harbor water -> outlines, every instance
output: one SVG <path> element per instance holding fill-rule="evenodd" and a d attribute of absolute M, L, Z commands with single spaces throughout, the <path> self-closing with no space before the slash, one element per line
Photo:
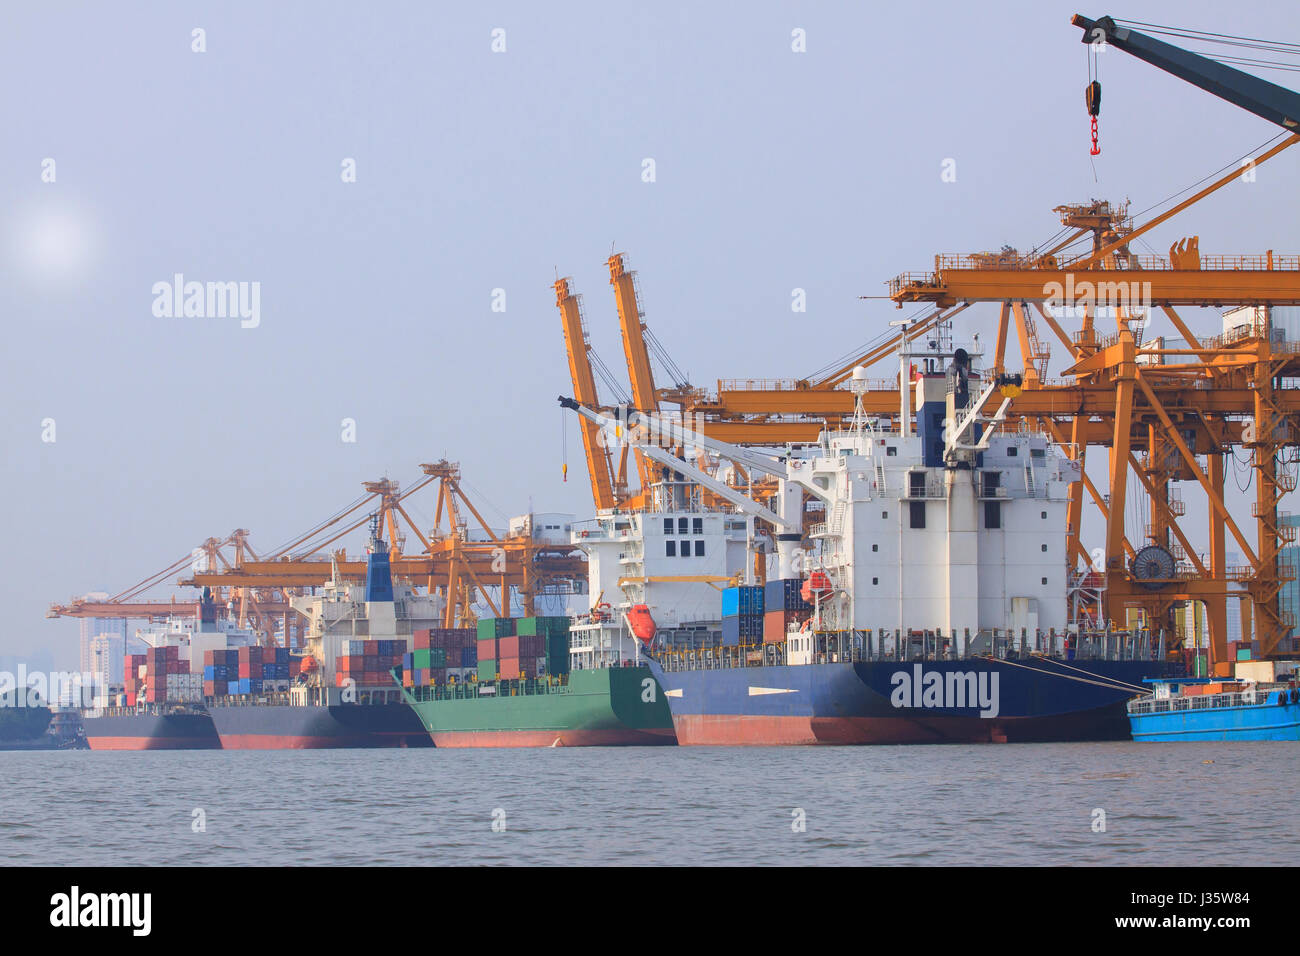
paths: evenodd
<path fill-rule="evenodd" d="M 19 752 L 2 754 L 8 785 L 0 790 L 0 858 L 8 865 L 406 865 L 473 864 L 653 865 L 1284 865 L 1294 860 L 1286 841 L 1300 774 L 1293 743 L 1109 744 L 815 748 L 584 748 L 402 751 L 376 750 L 132 752 Z"/>

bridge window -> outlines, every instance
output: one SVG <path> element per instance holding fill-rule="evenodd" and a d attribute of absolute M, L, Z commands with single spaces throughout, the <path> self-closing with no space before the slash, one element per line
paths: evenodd
<path fill-rule="evenodd" d="M 677 532 L 679 534 L 687 534 L 688 520 L 685 516 L 678 519 Z"/>
<path fill-rule="evenodd" d="M 910 502 L 910 527 L 913 529 L 924 529 L 926 525 L 925 518 L 926 504 L 923 502 Z"/>
<path fill-rule="evenodd" d="M 702 540 L 696 540 L 694 553 L 696 557 L 705 557 L 705 542 Z"/>
<path fill-rule="evenodd" d="M 692 534 L 700 535 L 704 533 L 703 528 L 703 518 L 699 517 L 692 518 Z"/>
<path fill-rule="evenodd" d="M 668 557 L 672 557 L 676 556 L 676 540 L 665 540 L 665 555 Z"/>
<path fill-rule="evenodd" d="M 691 555 L 691 542 L 687 540 L 682 540 L 680 546 L 680 556 L 684 558 L 689 558 Z"/>
<path fill-rule="evenodd" d="M 985 527 L 991 529 L 1001 529 L 1001 521 L 1000 512 L 1001 506 L 999 502 L 985 502 L 984 510 L 985 514 Z"/>
<path fill-rule="evenodd" d="M 674 533 L 674 522 L 672 518 L 664 518 L 664 534 L 669 535 Z"/>

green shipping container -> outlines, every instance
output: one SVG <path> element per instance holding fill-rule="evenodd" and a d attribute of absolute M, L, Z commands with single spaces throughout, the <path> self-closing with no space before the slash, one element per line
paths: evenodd
<path fill-rule="evenodd" d="M 1236 660 L 1241 661 L 1248 661 L 1252 660 L 1252 652 L 1250 648 L 1238 648 L 1237 653 Z"/>
<path fill-rule="evenodd" d="M 417 649 L 413 651 L 413 666 L 416 670 L 427 669 L 433 666 L 431 663 L 431 651 L 428 649 Z"/>
<path fill-rule="evenodd" d="M 482 618 L 477 621 L 476 631 L 478 640 L 489 640 L 494 639 L 497 635 L 495 618 Z"/>
<path fill-rule="evenodd" d="M 477 676 L 480 681 L 486 681 L 495 680 L 497 675 L 497 666 L 495 661 L 479 661 L 477 668 Z"/>
<path fill-rule="evenodd" d="M 445 648 L 435 648 L 428 651 L 431 662 L 430 667 L 435 668 L 445 668 L 447 665 L 447 652 Z"/>

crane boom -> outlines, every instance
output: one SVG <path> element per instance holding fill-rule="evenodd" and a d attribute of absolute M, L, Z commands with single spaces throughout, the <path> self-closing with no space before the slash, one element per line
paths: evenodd
<path fill-rule="evenodd" d="M 799 531 L 799 521 L 785 518 L 701 470 L 691 465 L 671 452 L 648 442 L 640 442 L 635 445 L 646 457 L 681 473 L 736 506 L 743 512 L 770 522 L 781 531 Z M 784 477 L 786 468 L 772 459 L 756 455 L 747 449 L 710 439 L 699 443 L 743 465 L 742 458 L 754 462 L 753 469 Z M 560 397 L 559 401 L 562 407 L 576 411 L 584 420 L 605 428 L 619 424 L 616 419 L 572 399 Z M 633 412 L 629 414 L 629 426 L 658 428 L 671 425 L 644 414 Z M 684 432 L 679 427 L 678 433 L 687 436 L 687 445 L 695 433 Z M 763 459 L 762 468 L 756 463 Z"/>
<path fill-rule="evenodd" d="M 572 382 L 579 401 L 593 406 L 598 405 L 598 399 L 585 328 L 577 295 L 571 292 L 568 279 L 562 278 L 555 281 L 556 301 L 561 313 Z M 612 464 L 609 449 L 601 442 L 599 426 L 584 418 L 580 426 L 596 510 L 607 510 L 618 505 L 612 477 Z"/>
<path fill-rule="evenodd" d="M 645 328 L 635 281 L 635 273 L 627 271 L 624 254 L 616 253 L 607 260 L 610 276 L 610 284 L 614 287 L 617 307 L 634 406 L 639 410 L 658 414 L 659 407 L 650 358 L 645 338 Z M 643 494 L 650 484 L 650 470 L 646 457 L 638 452 L 636 460 L 641 487 Z"/>
<path fill-rule="evenodd" d="M 626 423 L 630 427 L 643 427 L 651 434 L 674 445 L 702 447 L 732 461 L 748 470 L 783 478 L 787 475 L 784 461 L 778 457 L 722 441 L 684 427 L 681 423 L 629 409 Z M 561 406 L 578 412 L 582 419 L 598 428 L 618 424 L 617 420 L 603 414 L 580 400 L 559 397 Z"/>
<path fill-rule="evenodd" d="M 1103 38 L 1106 43 L 1149 63 L 1212 94 L 1292 132 L 1300 126 L 1300 94 L 1249 74 L 1119 25 L 1109 15 L 1094 21 L 1077 13 L 1070 22 L 1084 31 L 1083 42 L 1089 44 Z"/>

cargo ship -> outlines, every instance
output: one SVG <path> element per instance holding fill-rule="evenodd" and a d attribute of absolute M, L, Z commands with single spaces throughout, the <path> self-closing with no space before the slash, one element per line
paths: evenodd
<path fill-rule="evenodd" d="M 124 656 L 124 688 L 82 711 L 81 720 L 86 744 L 93 750 L 219 749 L 221 744 L 202 696 L 200 668 L 204 654 L 215 648 L 247 646 L 256 642 L 257 634 L 221 616 L 209 588 L 202 590 L 194 618 L 171 618 L 161 624 L 136 631 L 136 637 L 146 645 L 145 653 Z"/>
<path fill-rule="evenodd" d="M 682 646 L 646 628 L 647 663 L 668 698 L 678 743 L 690 745 L 888 744 L 1128 739 L 1127 701 L 1144 692 L 1143 679 L 1181 675 L 1184 664 L 1169 660 L 1160 631 L 1099 629 L 1078 614 L 1078 582 L 1068 569 L 1066 546 L 1068 485 L 1081 480 L 1080 468 L 1039 431 L 1001 429 L 1020 377 L 979 373 L 976 350 L 950 349 L 942 328 L 923 354 L 900 350 L 900 407 L 896 416 L 869 417 L 864 411 L 865 369 L 855 369 L 848 387 L 856 394 L 855 413 L 848 428 L 824 429 L 815 445 L 768 450 L 737 447 L 638 412 L 614 418 L 565 398 L 560 403 L 608 430 L 622 429 L 634 447 L 676 477 L 771 528 L 770 542 L 753 532 L 748 550 L 722 572 L 744 578 L 722 593 L 724 633 L 718 642 Z M 665 518 L 662 530 L 622 518 L 631 535 L 622 550 L 661 567 L 683 548 L 679 528 L 707 527 L 711 515 L 691 491 L 678 516 Z M 706 459 L 728 462 L 770 488 L 761 500 L 698 465 Z M 1162 586 L 1149 560 L 1133 567 L 1153 589 Z M 675 609 L 649 599 L 646 610 L 655 620 Z"/>
<path fill-rule="evenodd" d="M 408 701 L 437 747 L 443 748 L 668 745 L 675 744 L 671 715 L 648 667 L 643 665 L 580 670 L 552 678 L 476 681 L 403 690 Z"/>
<path fill-rule="evenodd" d="M 645 570 L 630 559 L 627 550 L 631 524 L 662 519 L 661 513 L 609 514 L 567 529 L 567 544 L 587 554 L 589 608 L 571 616 L 492 617 L 478 620 L 473 630 L 435 631 L 417 636 L 417 649 L 404 660 L 400 679 L 404 697 L 438 747 L 652 746 L 675 744 L 671 712 L 633 633 L 635 615 L 629 605 L 617 607 L 603 598 L 617 591 L 619 578 Z M 667 601 L 689 615 L 695 607 L 689 592 L 671 581 L 656 584 Z M 716 572 L 706 577 L 725 582 L 719 571 L 726 555 L 722 548 L 710 562 L 702 555 L 692 570 Z M 732 537 L 743 542 L 746 523 L 742 516 Z M 456 660 L 463 665 L 458 673 L 438 665 Z M 722 516 L 716 516 L 714 531 L 722 529 Z"/>
<path fill-rule="evenodd" d="M 93 750 L 220 749 L 221 743 L 210 716 L 203 708 L 177 704 L 145 704 L 134 707 L 109 706 L 83 716 L 86 743 Z"/>
<path fill-rule="evenodd" d="M 1127 704 L 1133 740 L 1145 742 L 1232 741 L 1300 741 L 1300 689 L 1297 685 L 1296 662 L 1253 661 L 1236 663 L 1234 677 L 1149 681 L 1153 685 L 1149 694 Z"/>
<path fill-rule="evenodd" d="M 675 743 L 671 714 L 660 688 L 645 663 L 637 659 L 638 645 L 606 604 L 574 617 L 480 618 L 474 630 L 438 631 L 429 634 L 430 650 L 417 650 L 404 659 L 401 676 L 402 694 L 436 746 L 445 748 L 670 745 Z M 420 655 L 454 657 L 459 642 L 462 663 L 474 655 L 475 668 L 450 674 L 422 669 Z"/>
<path fill-rule="evenodd" d="M 321 594 L 292 598 L 294 608 L 309 619 L 304 646 L 290 654 L 286 648 L 249 648 L 234 656 L 212 653 L 204 663 L 204 699 L 222 749 L 293 749 L 432 746 L 432 742 L 392 681 L 391 672 L 410 648 L 413 629 L 430 627 L 441 619 L 444 605 L 440 596 L 417 593 L 413 587 L 392 580 L 387 544 L 378 536 L 377 521 L 372 519 L 365 584 L 345 582 L 332 560 L 332 573 Z"/>

